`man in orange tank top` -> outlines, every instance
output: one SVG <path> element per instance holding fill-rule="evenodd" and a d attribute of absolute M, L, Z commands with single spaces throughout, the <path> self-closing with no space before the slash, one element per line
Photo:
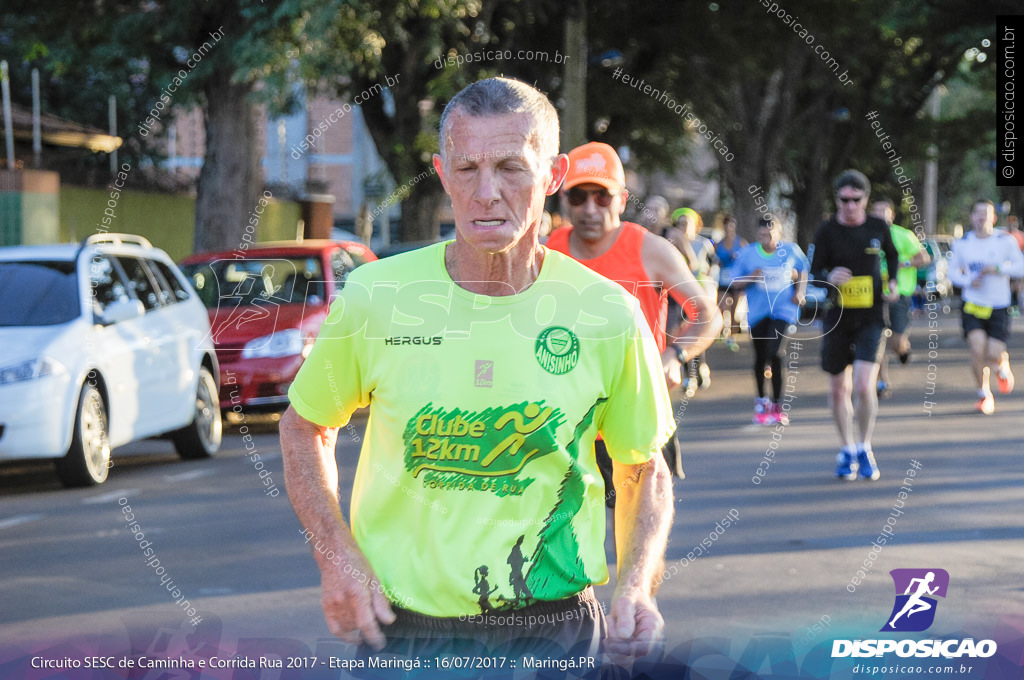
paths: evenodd
<path fill-rule="evenodd" d="M 689 358 L 699 355 L 714 341 L 722 327 L 722 316 L 715 303 L 695 279 L 679 251 L 668 241 L 639 225 L 621 220 L 628 198 L 621 161 L 612 146 L 598 142 L 589 142 L 569 152 L 570 168 L 561 193 L 568 206 L 571 224 L 553 232 L 546 243 L 547 247 L 569 255 L 591 269 L 621 284 L 638 300 L 661 352 L 667 386 L 671 389 L 681 383 L 681 370 Z M 668 294 L 683 306 L 690 321 L 670 336 L 666 327 Z M 676 443 L 673 438 L 665 449 L 676 446 L 676 451 L 666 451 L 666 459 L 675 474 L 683 476 Z M 614 489 L 607 493 L 609 505 L 613 505 Z M 598 441 L 599 464 L 602 458 Z M 612 488 L 606 476 L 606 487 Z"/>

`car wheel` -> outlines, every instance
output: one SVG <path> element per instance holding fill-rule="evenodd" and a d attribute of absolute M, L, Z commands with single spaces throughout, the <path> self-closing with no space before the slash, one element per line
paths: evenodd
<path fill-rule="evenodd" d="M 63 458 L 56 459 L 56 472 L 63 485 L 70 487 L 92 486 L 104 482 L 108 477 L 111 455 L 108 434 L 108 421 L 105 402 L 101 393 L 94 385 L 86 383 L 83 387 L 79 398 L 71 444 L 67 453 Z"/>
<path fill-rule="evenodd" d="M 215 378 L 205 366 L 200 368 L 195 404 L 194 420 L 187 426 L 173 433 L 172 439 L 179 455 L 184 459 L 193 459 L 206 458 L 214 455 L 220 446 L 222 438 L 222 424 L 218 393 Z"/>

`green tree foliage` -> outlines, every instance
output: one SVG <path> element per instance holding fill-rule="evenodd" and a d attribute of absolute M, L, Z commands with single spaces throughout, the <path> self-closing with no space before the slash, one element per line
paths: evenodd
<path fill-rule="evenodd" d="M 136 160 L 136 173 L 144 158 L 156 155 L 145 140 L 151 135 L 146 123 L 156 132 L 167 125 L 171 107 L 198 104 L 204 109 L 207 145 L 198 188 L 195 246 L 201 250 L 239 247 L 249 212 L 255 207 L 262 184 L 254 110 L 256 87 L 266 70 L 285 59 L 297 2 L 267 3 L 256 0 L 183 1 L 138 3 L 125 0 L 74 0 L 58 3 L 37 3 L 15 0 L 6 5 L 0 43 L 18 72 L 19 100 L 27 101 L 28 71 L 35 66 L 42 72 L 43 98 L 50 112 L 106 130 L 108 95 L 117 97 L 119 135 L 126 139 L 125 152 Z"/>
<path fill-rule="evenodd" d="M 965 51 L 994 33 L 994 15 L 1010 12 L 1006 1 L 965 4 L 951 0 L 894 3 L 877 0 L 842 2 L 724 0 L 636 5 L 623 17 L 610 8 L 591 24 L 591 48 L 621 50 L 623 72 L 674 93 L 676 101 L 687 101 L 698 117 L 720 135 L 736 158 L 730 162 L 720 161 L 720 176 L 742 229 L 752 230 L 757 215 L 748 190 L 752 185 L 777 187 L 797 217 L 801 242 L 806 243 L 830 205 L 830 179 L 845 167 L 858 166 L 895 199 L 900 197 L 888 160 L 864 115 L 877 110 L 879 120 L 915 174 L 917 200 L 921 201 L 923 170 L 910 159 L 924 159 L 927 144 L 941 140 L 943 155 L 962 154 L 982 142 L 982 135 L 962 136 L 952 131 L 974 122 L 975 112 L 936 128 L 919 117 L 930 90 L 954 75 Z M 648 166 L 665 165 L 663 149 L 677 154 L 673 141 L 694 133 L 663 105 L 607 77 L 607 71 L 590 74 L 591 116 L 608 119 L 606 138 L 612 143 L 629 143 Z"/>
<path fill-rule="evenodd" d="M 843 167 L 856 166 L 868 172 L 879 191 L 900 199 L 898 180 L 866 116 L 871 110 L 900 153 L 917 201 L 923 200 L 923 161 L 929 144 L 936 144 L 943 170 L 942 199 L 956 204 L 958 179 L 976 186 L 991 174 L 985 152 L 971 151 L 991 144 L 991 125 L 981 113 L 993 87 L 994 60 L 964 62 L 965 51 L 995 37 L 993 16 L 1013 11 L 1009 0 L 851 1 L 787 0 L 781 8 L 761 0 L 690 0 L 630 5 L 594 0 L 585 4 L 587 32 L 587 137 L 630 147 L 637 169 L 676 168 L 697 141 L 702 122 L 732 154 L 733 160 L 718 159 L 726 205 L 739 215 L 741 230 L 752 230 L 756 215 L 749 186 L 773 187 L 797 220 L 803 244 L 830 207 L 830 181 Z M 105 128 L 107 94 L 117 95 L 121 128 L 131 154 L 146 152 L 136 128 L 188 56 L 223 25 L 225 37 L 189 74 L 173 103 L 199 102 L 206 112 L 208 149 L 199 191 L 197 246 L 234 248 L 260 185 L 251 105 L 259 97 L 280 111 L 297 104 L 297 79 L 308 94 L 323 93 L 359 97 L 367 126 L 397 186 L 393 200 L 403 200 L 403 240 L 436 237 L 436 213 L 446 199 L 430 167 L 441 110 L 459 88 L 485 75 L 506 74 L 536 84 L 564 111 L 569 107 L 563 66 L 520 56 L 519 49 L 554 53 L 564 48 L 566 14 L 580 3 L 554 5 L 536 0 L 288 0 L 278 3 L 238 0 L 134 3 L 123 0 L 72 0 L 59 6 L 15 0 L 5 6 L 0 48 L 16 68 L 19 99 L 25 100 L 28 67 L 41 67 L 49 110 Z M 961 96 L 936 125 L 921 114 L 931 90 L 947 81 L 953 93 L 984 92 L 973 107 Z M 668 95 L 661 100 L 612 77 L 618 72 Z"/>
<path fill-rule="evenodd" d="M 301 21 L 294 26 L 299 66 L 308 91 L 358 98 L 368 129 L 397 186 L 389 200 L 402 200 L 402 241 L 413 241 L 437 238 L 437 213 L 446 198 L 439 180 L 433 176 L 431 157 L 438 149 L 437 135 L 441 114 L 449 99 L 466 85 L 488 75 L 506 75 L 530 82 L 550 93 L 557 90 L 561 68 L 538 60 L 517 59 L 520 50 L 545 50 L 553 57 L 560 35 L 560 10 L 535 1 L 501 2 L 494 0 L 388 0 L 369 2 L 342 0 L 313 1 L 305 3 Z M 385 93 L 380 91 L 380 85 L 390 85 Z"/>

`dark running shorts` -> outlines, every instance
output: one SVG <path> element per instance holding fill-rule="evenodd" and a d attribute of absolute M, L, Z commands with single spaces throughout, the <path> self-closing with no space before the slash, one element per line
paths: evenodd
<path fill-rule="evenodd" d="M 911 297 L 902 296 L 895 302 L 886 304 L 887 314 L 888 321 L 886 325 L 890 328 L 895 335 L 901 335 L 909 326 L 911 302 Z"/>
<path fill-rule="evenodd" d="M 984 331 L 988 337 L 1006 343 L 1010 340 L 1012 320 L 1007 308 L 994 308 L 989 319 L 981 319 L 961 309 L 963 334 L 965 338 L 971 331 L 980 329 Z"/>
<path fill-rule="evenodd" d="M 841 321 L 825 335 L 823 339 L 821 364 L 824 371 L 832 375 L 840 374 L 855 361 L 878 362 L 878 350 L 883 328 L 881 324 L 873 322 L 861 323 L 845 323 Z"/>
<path fill-rule="evenodd" d="M 502 671 L 508 673 L 510 668 L 483 667 L 487 658 L 500 657 L 514 658 L 529 657 L 559 659 L 573 657 L 593 658 L 595 667 L 599 664 L 600 643 L 607 635 L 607 624 L 602 607 L 591 586 L 576 595 L 562 600 L 537 602 L 524 608 L 504 611 L 493 610 L 476 615 L 445 618 L 432 617 L 392 605 L 397 621 L 381 628 L 387 640 L 385 648 L 378 653 L 365 644 L 359 647 L 359 656 L 399 660 L 408 659 L 434 662 L 435 657 L 470 659 L 477 666 L 460 668 L 461 677 L 476 677 Z M 408 677 L 429 678 L 452 672 L 438 669 L 432 672 L 422 670 Z"/>

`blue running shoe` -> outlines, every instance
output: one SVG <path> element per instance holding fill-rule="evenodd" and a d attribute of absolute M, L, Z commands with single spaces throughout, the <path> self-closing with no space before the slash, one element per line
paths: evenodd
<path fill-rule="evenodd" d="M 869 450 L 859 450 L 857 456 L 860 478 L 865 480 L 876 481 L 880 478 L 880 471 L 873 455 L 873 452 Z"/>
<path fill-rule="evenodd" d="M 841 451 L 836 458 L 837 462 L 836 477 L 847 481 L 856 480 L 858 467 L 854 460 L 854 455 Z"/>

